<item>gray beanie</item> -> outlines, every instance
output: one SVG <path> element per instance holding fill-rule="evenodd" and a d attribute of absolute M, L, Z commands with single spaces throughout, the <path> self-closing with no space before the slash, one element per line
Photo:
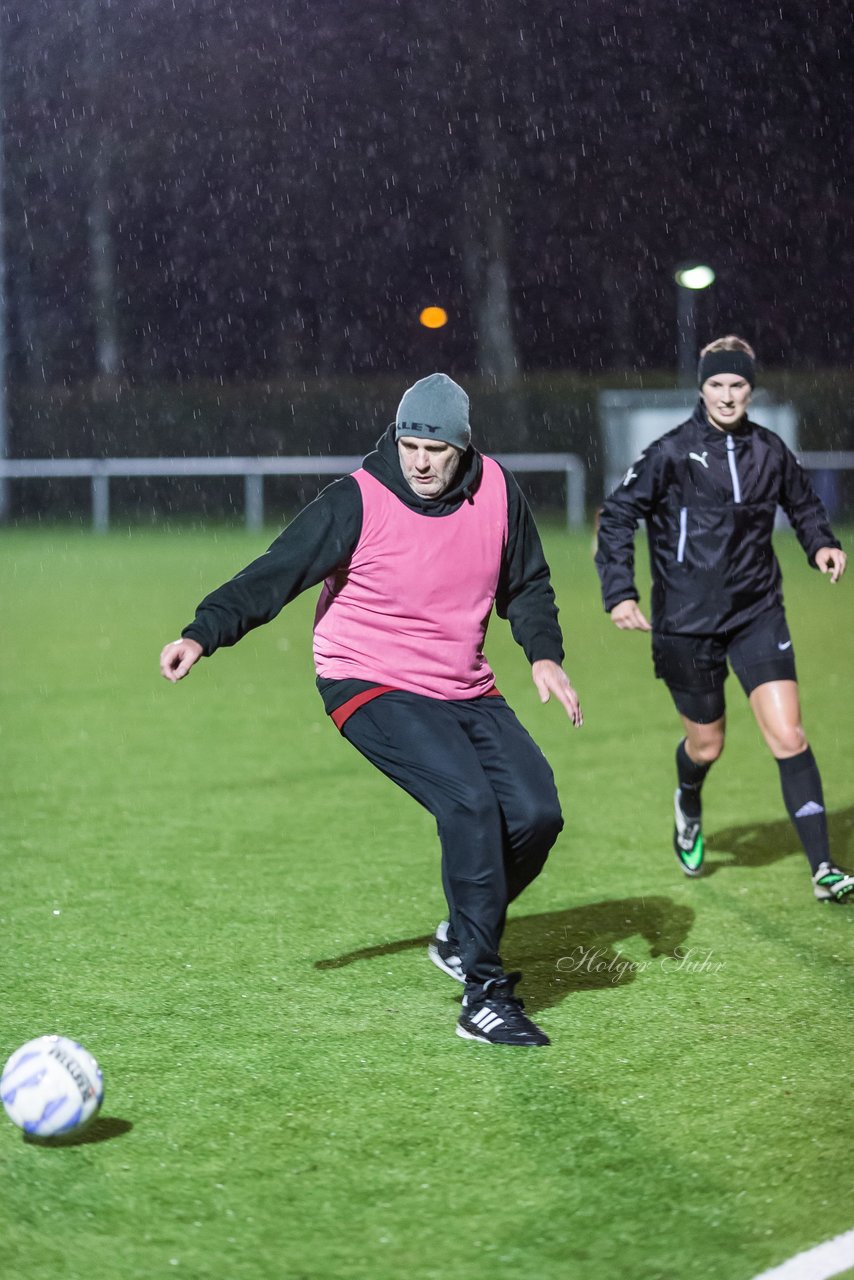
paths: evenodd
<path fill-rule="evenodd" d="M 404 393 L 397 411 L 395 425 L 395 441 L 402 436 L 421 436 L 450 444 L 464 451 L 472 440 L 469 419 L 469 398 L 463 389 L 444 373 L 435 373 L 418 381 Z"/>

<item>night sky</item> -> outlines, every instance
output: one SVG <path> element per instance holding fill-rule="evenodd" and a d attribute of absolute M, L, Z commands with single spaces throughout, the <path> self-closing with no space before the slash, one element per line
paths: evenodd
<path fill-rule="evenodd" d="M 451 371 L 661 369 L 675 365 L 675 265 L 694 258 L 714 265 L 717 284 L 700 299 L 699 338 L 734 330 L 756 343 L 766 364 L 807 368 L 851 363 L 851 46 L 849 5 L 734 0 L 553 4 L 543 0 L 298 0 L 31 0 L 4 5 L 2 27 L 6 256 L 11 378 L 17 383 L 76 383 L 105 370 L 131 382 L 399 372 L 428 362 Z M 446 307 L 450 323 L 433 334 L 418 326 L 418 312 L 429 303 Z"/>

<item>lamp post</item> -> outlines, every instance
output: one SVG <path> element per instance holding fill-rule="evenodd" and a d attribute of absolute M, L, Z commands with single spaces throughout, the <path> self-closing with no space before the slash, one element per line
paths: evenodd
<path fill-rule="evenodd" d="M 693 386 L 697 354 L 696 317 L 696 294 L 709 287 L 715 281 L 715 272 L 709 265 L 688 261 L 675 269 L 674 278 L 677 285 L 677 357 L 678 381 L 680 386 Z"/>

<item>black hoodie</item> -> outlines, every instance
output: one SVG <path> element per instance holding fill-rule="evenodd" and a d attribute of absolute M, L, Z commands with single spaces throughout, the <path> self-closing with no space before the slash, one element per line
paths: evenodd
<path fill-rule="evenodd" d="M 351 475 L 332 483 L 289 524 L 264 554 L 200 602 L 194 620 L 181 634 L 198 641 L 207 657 L 221 647 L 233 645 L 250 630 L 271 620 L 294 598 L 346 566 L 360 539 L 362 520 L 361 491 Z M 541 659 L 563 662 L 562 637 L 548 568 L 531 512 L 512 475 L 502 468 L 507 487 L 508 533 L 495 600 L 496 613 L 510 621 L 512 633 L 531 663 Z M 402 473 L 392 424 L 363 463 L 362 467 L 412 509 L 429 519 L 453 513 L 476 492 L 482 475 L 482 456 L 471 447 L 464 451 L 453 485 L 437 499 L 423 498 L 413 491 Z M 318 679 L 318 686 L 329 713 L 369 686 L 370 682 Z"/>
<path fill-rule="evenodd" d="M 694 635 L 732 631 L 782 601 L 781 573 L 771 544 L 778 503 L 786 513 L 811 563 L 820 547 L 839 547 L 820 499 L 793 453 L 775 433 L 747 419 L 731 432 L 719 430 L 709 420 L 701 399 L 690 419 L 652 443 L 630 467 L 620 485 L 606 501 L 601 514 L 596 564 L 600 575 L 604 607 L 608 611 L 625 599 L 639 599 L 634 580 L 634 534 L 641 518 L 647 523 L 652 579 L 652 626 L 657 632 Z"/>

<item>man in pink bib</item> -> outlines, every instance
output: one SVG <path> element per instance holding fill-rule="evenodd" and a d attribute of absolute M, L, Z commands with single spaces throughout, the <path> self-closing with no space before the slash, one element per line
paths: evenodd
<path fill-rule="evenodd" d="M 542 702 L 554 695 L 577 728 L 583 723 L 578 698 L 563 668 L 562 638 L 549 572 L 530 511 L 512 475 L 471 446 L 468 395 L 448 376 L 436 372 L 405 392 L 393 423 L 359 470 L 331 485 L 300 513 L 265 554 L 201 602 L 193 622 L 161 654 L 161 673 L 173 683 L 185 676 L 197 661 L 272 619 L 304 589 L 323 583 L 314 621 L 314 651 L 318 688 L 335 726 L 364 756 L 435 815 L 442 851 L 442 879 L 450 917 L 440 924 L 427 952 L 437 967 L 466 985 L 457 1034 L 486 1044 L 547 1045 L 547 1035 L 527 1016 L 514 988 L 521 974 L 504 972 L 499 949 L 508 904 L 538 875 L 563 825 L 552 770 L 497 688 L 482 647 L 493 607 L 509 624 L 526 655 Z"/>

